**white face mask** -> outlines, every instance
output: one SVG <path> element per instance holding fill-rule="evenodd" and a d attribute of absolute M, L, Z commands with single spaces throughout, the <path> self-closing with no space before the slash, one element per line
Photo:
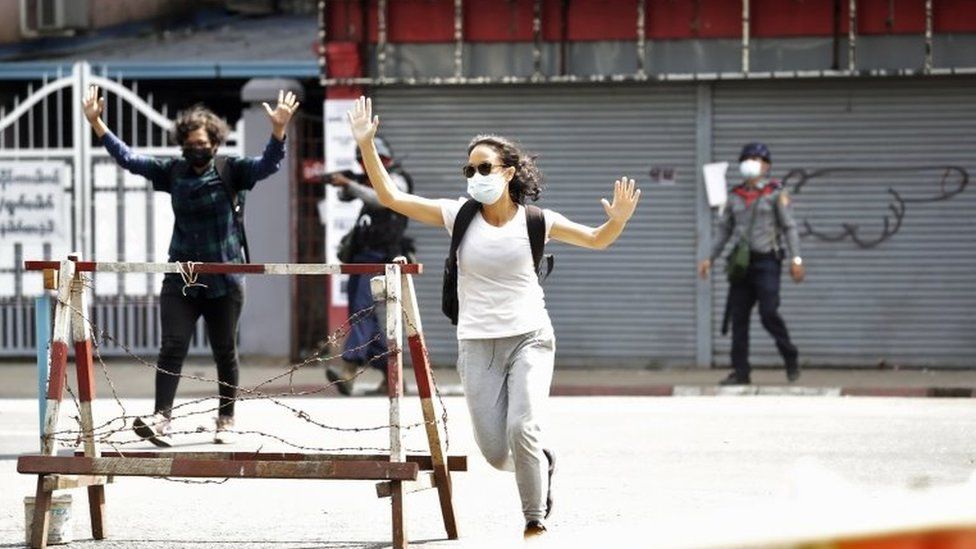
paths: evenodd
<path fill-rule="evenodd" d="M 469 195 L 475 200 L 483 204 L 488 205 L 492 204 L 499 200 L 506 187 L 506 182 L 501 173 L 491 173 L 486 176 L 476 173 L 473 177 L 467 179 L 468 186 L 467 190 Z"/>
<path fill-rule="evenodd" d="M 761 162 L 758 160 L 752 159 L 748 159 L 740 163 L 740 172 L 745 179 L 753 179 L 761 176 L 763 167 Z"/>

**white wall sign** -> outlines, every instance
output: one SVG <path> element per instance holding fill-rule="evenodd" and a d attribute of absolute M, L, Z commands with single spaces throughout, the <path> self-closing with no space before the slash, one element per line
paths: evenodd
<path fill-rule="evenodd" d="M 70 231 L 65 188 L 70 177 L 70 169 L 67 163 L 54 161 L 18 161 L 14 162 L 0 162 L 0 238 L 5 245 L 14 243 L 35 244 L 50 243 L 54 249 L 66 248 L 70 237 Z"/>
<path fill-rule="evenodd" d="M 710 207 L 720 207 L 720 214 L 724 209 L 727 199 L 728 189 L 727 187 L 726 174 L 729 164 L 728 162 L 717 162 L 703 165 L 703 175 L 708 201 Z"/>

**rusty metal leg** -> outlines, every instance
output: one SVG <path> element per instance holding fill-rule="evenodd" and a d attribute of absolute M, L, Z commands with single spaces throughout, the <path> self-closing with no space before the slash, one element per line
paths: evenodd
<path fill-rule="evenodd" d="M 48 539 L 48 531 L 50 520 L 50 509 L 52 496 L 52 492 L 45 489 L 44 484 L 45 475 L 39 475 L 35 495 L 34 513 L 31 528 L 31 547 L 38 549 L 43 549 L 47 547 Z"/>
<path fill-rule="evenodd" d="M 433 468 L 435 483 L 438 493 L 443 520 L 448 539 L 458 539 L 459 535 L 452 495 L 451 477 L 447 464 L 432 395 L 433 380 L 429 358 L 423 333 L 412 275 L 402 275 L 403 311 L 411 354 L 411 359 L 421 403 Z"/>

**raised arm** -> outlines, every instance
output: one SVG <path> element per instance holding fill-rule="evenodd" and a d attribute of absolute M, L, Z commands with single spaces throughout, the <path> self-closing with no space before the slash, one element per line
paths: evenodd
<path fill-rule="evenodd" d="M 284 143 L 286 129 L 292 117 L 300 105 L 294 93 L 289 91 L 279 90 L 277 105 L 273 108 L 266 102 L 262 103 L 272 127 L 272 134 L 261 156 L 255 157 L 243 157 L 235 160 L 235 171 L 239 170 L 240 175 L 236 179 L 239 190 L 249 190 L 253 188 L 256 182 L 264 179 L 277 172 L 286 153 Z"/>
<path fill-rule="evenodd" d="M 365 204 L 373 208 L 378 208 L 382 206 L 378 199 L 376 191 L 370 186 L 358 182 L 341 173 L 335 173 L 327 183 L 340 188 L 340 200 L 349 200 L 360 199 Z M 406 179 L 402 176 L 398 174 L 394 174 L 390 177 L 397 189 L 405 192 L 409 189 Z"/>
<path fill-rule="evenodd" d="M 380 204 L 416 221 L 440 227 L 444 226 L 440 205 L 438 201 L 421 197 L 399 189 L 393 183 L 388 172 L 383 165 L 375 147 L 374 139 L 379 123 L 378 116 L 372 116 L 371 100 L 361 96 L 348 114 L 352 134 L 362 152 L 363 164 Z"/>
<path fill-rule="evenodd" d="M 128 146 L 111 132 L 101 118 L 105 103 L 104 97 L 100 97 L 98 86 L 92 85 L 87 91 L 83 100 L 82 108 L 85 116 L 95 133 L 101 140 L 106 149 L 120 167 L 132 173 L 149 179 L 152 183 L 155 190 L 168 191 L 168 183 L 167 162 L 136 154 L 131 151 Z"/>
<path fill-rule="evenodd" d="M 565 218 L 557 218 L 550 232 L 550 237 L 555 240 L 582 247 L 593 249 L 606 249 L 618 238 L 627 222 L 633 214 L 642 192 L 636 188 L 635 180 L 624 177 L 615 182 L 614 187 L 613 202 L 608 202 L 605 198 L 600 200 L 609 219 L 599 227 L 593 228 L 569 220 Z"/>

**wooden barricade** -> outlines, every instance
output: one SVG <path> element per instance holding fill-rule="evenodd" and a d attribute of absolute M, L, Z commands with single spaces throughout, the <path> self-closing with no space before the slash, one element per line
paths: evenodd
<path fill-rule="evenodd" d="M 381 481 L 376 487 L 378 497 L 391 497 L 393 547 L 403 549 L 408 546 L 405 519 L 405 494 L 432 487 L 437 490 L 447 537 L 456 540 L 459 535 L 453 504 L 450 472 L 467 470 L 466 456 L 446 456 L 432 399 L 432 377 L 411 275 L 421 272 L 421 266 L 401 264 L 319 265 L 307 264 L 154 264 L 81 262 L 74 255 L 61 262 L 26 261 L 27 270 L 44 270 L 46 280 L 56 280 L 57 300 L 50 352 L 50 362 L 41 454 L 19 456 L 17 467 L 19 473 L 37 475 L 31 545 L 36 548 L 46 548 L 52 495 L 55 490 L 85 487 L 88 491 L 93 538 L 105 539 L 105 485 L 114 477 L 247 478 L 364 480 Z M 92 411 L 95 390 L 91 330 L 84 315 L 89 311 L 81 272 L 184 272 L 188 270 L 199 273 L 328 274 L 383 274 L 382 284 L 375 297 L 386 300 L 387 322 L 390 454 L 333 454 L 224 452 L 102 452 L 96 444 Z M 405 323 L 429 447 L 429 455 L 407 455 L 403 447 L 400 407 L 402 397 L 402 334 Z M 74 344 L 83 449 L 75 455 L 56 455 L 59 410 L 65 386 L 69 336 Z"/>

